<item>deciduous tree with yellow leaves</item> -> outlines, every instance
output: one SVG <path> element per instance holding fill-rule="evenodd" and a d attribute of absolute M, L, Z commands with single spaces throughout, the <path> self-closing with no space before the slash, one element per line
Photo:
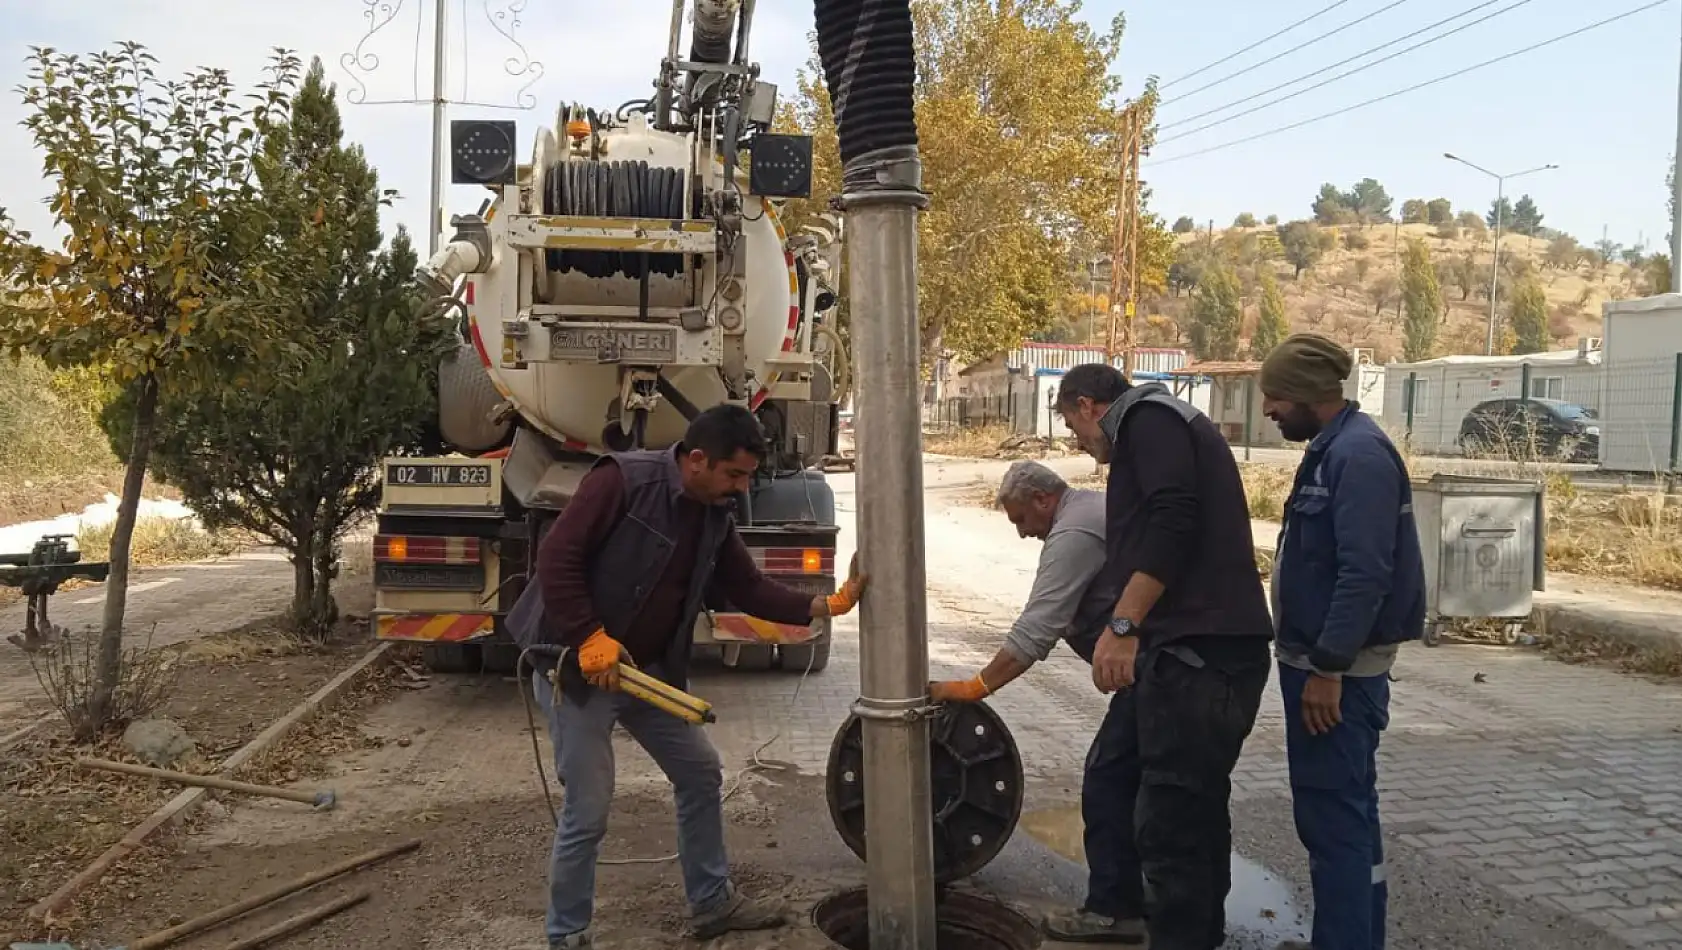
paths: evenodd
<path fill-rule="evenodd" d="M 919 247 L 922 354 L 926 362 L 947 349 L 964 358 L 980 358 L 1011 347 L 1055 319 L 1071 291 L 1086 290 L 1068 269 L 1069 259 L 1109 253 L 1115 231 L 1122 128 L 1121 88 L 1115 77 L 1124 25 L 1120 16 L 1101 34 L 1076 17 L 1080 4 L 1065 0 L 912 0 L 918 55 L 915 101 L 925 185 L 932 202 L 921 218 Z M 814 200 L 793 203 L 793 215 L 811 214 L 840 192 L 841 172 L 831 105 L 815 59 L 802 76 L 797 96 L 784 108 L 779 127 L 815 135 Z M 1147 215 L 1140 235 L 1141 293 L 1162 291 L 1175 244 L 1159 216 Z M 1154 126 L 1155 87 L 1148 84 L 1138 98 L 1149 145 Z"/>
<path fill-rule="evenodd" d="M 48 201 L 61 234 L 39 243 L 0 212 L 0 347 L 11 353 L 32 352 L 54 367 L 96 367 L 125 389 L 135 409 L 122 492 L 110 546 L 110 569 L 94 683 L 77 727 L 85 739 L 109 723 L 122 663 L 122 639 L 130 545 L 149 458 L 159 394 L 195 373 L 214 374 L 220 370 L 212 343 L 237 343 L 252 351 L 267 347 L 266 321 L 285 304 L 263 296 L 270 275 L 310 265 L 287 258 L 292 249 L 271 240 L 255 173 L 266 131 L 282 123 L 300 69 L 297 59 L 278 51 L 256 96 L 239 96 L 225 71 L 204 69 L 171 82 L 158 78 L 155 58 L 139 44 L 127 43 L 87 58 L 40 47 L 32 50 L 23 96 L 26 128 L 43 157 L 44 173 L 54 188 Z"/>

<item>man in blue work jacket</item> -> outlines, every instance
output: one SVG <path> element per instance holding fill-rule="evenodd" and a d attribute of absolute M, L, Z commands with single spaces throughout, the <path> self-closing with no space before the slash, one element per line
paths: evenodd
<path fill-rule="evenodd" d="M 1311 950 L 1383 950 L 1387 889 L 1376 780 L 1376 752 L 1389 718 L 1389 675 L 1401 644 L 1422 637 L 1425 617 L 1424 575 L 1408 474 L 1402 458 L 1378 424 L 1343 396 L 1343 382 L 1353 369 L 1350 354 L 1331 340 L 1311 333 L 1290 336 L 1267 356 L 1260 374 L 1264 413 L 1276 423 L 1287 440 L 1309 442 L 1288 500 L 1272 580 L 1273 611 L 1296 828 L 1309 855 L 1314 905 Z"/>

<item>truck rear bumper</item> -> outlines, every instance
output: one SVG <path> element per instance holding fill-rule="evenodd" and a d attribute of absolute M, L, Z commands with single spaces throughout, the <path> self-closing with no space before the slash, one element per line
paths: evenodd
<path fill-rule="evenodd" d="M 377 640 L 388 641 L 428 643 L 462 643 L 486 640 L 495 635 L 496 617 L 490 614 L 445 613 L 407 614 L 395 613 L 391 614 L 376 614 L 374 618 L 374 635 Z"/>

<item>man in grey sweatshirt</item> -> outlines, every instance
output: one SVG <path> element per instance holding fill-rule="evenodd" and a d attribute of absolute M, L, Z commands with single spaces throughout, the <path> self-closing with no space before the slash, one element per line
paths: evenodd
<path fill-rule="evenodd" d="M 1074 489 L 1048 467 L 1030 460 L 1013 463 L 1001 482 L 996 500 L 1023 538 L 1036 538 L 1044 542 L 1030 596 L 994 658 L 972 678 L 930 683 L 931 698 L 937 702 L 975 702 L 988 697 L 1049 656 L 1059 641 L 1064 639 L 1084 660 L 1091 661 L 1093 638 L 1074 629 L 1075 617 L 1085 595 L 1105 562 L 1106 499 L 1101 492 Z M 1099 943 L 1141 943 L 1145 935 L 1139 920 L 1100 917 L 1079 908 L 1048 921 L 1048 929 L 1060 938 Z M 1086 847 L 1122 857 L 1122 864 L 1134 868 L 1132 890 L 1143 887 L 1130 822 L 1108 822 L 1086 829 Z"/>

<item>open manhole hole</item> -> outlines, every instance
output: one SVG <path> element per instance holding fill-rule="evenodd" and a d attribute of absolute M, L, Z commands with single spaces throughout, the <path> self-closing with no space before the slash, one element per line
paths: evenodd
<path fill-rule="evenodd" d="M 997 902 L 973 895 L 957 893 L 942 893 L 938 895 L 936 950 L 1035 950 L 1041 943 L 1040 931 L 1029 919 Z M 827 938 L 846 950 L 870 950 L 867 892 L 861 888 L 844 891 L 821 901 L 812 912 L 813 923 Z"/>

